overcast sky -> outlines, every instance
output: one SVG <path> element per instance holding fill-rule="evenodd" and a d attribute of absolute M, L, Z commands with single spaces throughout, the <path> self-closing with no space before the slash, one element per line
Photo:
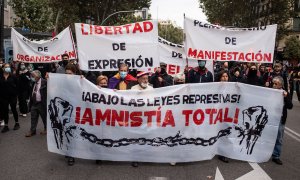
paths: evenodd
<path fill-rule="evenodd" d="M 206 21 L 207 21 L 207 18 L 199 7 L 199 3 L 198 0 L 152 0 L 152 2 L 149 10 L 153 19 L 165 20 L 169 20 L 176 21 L 176 24 L 182 27 L 183 27 L 183 18 L 184 12 L 186 17 L 188 17 L 199 20 Z"/>

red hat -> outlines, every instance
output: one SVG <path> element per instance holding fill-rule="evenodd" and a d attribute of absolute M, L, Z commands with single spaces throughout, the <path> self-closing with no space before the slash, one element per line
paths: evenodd
<path fill-rule="evenodd" d="M 142 71 L 137 74 L 137 78 L 139 78 L 145 75 L 149 75 L 149 72 L 146 72 Z"/>

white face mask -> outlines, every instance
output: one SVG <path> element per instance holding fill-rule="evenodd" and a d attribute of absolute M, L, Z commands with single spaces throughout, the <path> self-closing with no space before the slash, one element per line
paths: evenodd
<path fill-rule="evenodd" d="M 148 87 L 148 83 L 141 83 L 140 86 L 145 89 L 146 88 Z"/>

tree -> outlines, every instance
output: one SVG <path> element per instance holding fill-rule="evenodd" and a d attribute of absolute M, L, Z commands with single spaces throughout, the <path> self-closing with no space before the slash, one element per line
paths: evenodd
<path fill-rule="evenodd" d="M 294 59 L 299 60 L 300 58 L 300 42 L 298 38 L 294 36 L 292 36 L 288 38 L 285 43 L 286 45 L 284 52 L 284 58 L 286 58 L 288 60 L 296 60 Z"/>
<path fill-rule="evenodd" d="M 103 20 L 109 15 L 115 12 L 122 11 L 136 10 L 140 10 L 144 7 L 150 8 L 151 0 L 122 0 L 121 2 L 117 0 L 48 0 L 11 0 L 10 4 L 13 8 L 14 11 L 19 18 L 17 20 L 15 26 L 18 27 L 25 27 L 30 28 L 33 32 L 38 31 L 49 32 L 55 29 L 57 33 L 70 25 L 73 27 L 75 23 L 85 22 L 88 16 L 94 18 L 96 24 L 100 25 Z M 108 19 L 105 25 L 113 25 L 129 23 L 140 19 L 135 18 L 132 13 L 121 13 Z"/>
<path fill-rule="evenodd" d="M 289 27 L 285 24 L 288 22 L 289 18 L 294 16 L 293 6 L 294 7 L 295 0 L 267 0 L 265 5 L 260 7 L 259 4 L 262 1 L 256 0 L 241 0 L 237 1 L 229 0 L 199 0 L 200 6 L 208 18 L 209 22 L 213 23 L 217 23 L 223 26 L 246 27 L 254 27 L 259 25 L 278 24 L 278 29 L 277 34 L 279 40 L 283 35 L 287 34 Z"/>
<path fill-rule="evenodd" d="M 128 0 L 124 0 L 121 2 L 117 0 L 63 0 L 65 1 L 57 0 L 49 0 L 51 8 L 54 10 L 55 20 L 58 19 L 58 23 L 56 23 L 57 29 L 61 30 L 62 28 L 67 26 L 72 25 L 77 22 L 85 22 L 88 16 L 94 18 L 95 24 L 100 25 L 105 18 L 111 14 L 115 12 L 122 11 L 127 11 L 140 10 L 144 7 L 150 8 L 151 0 L 134 0 L 136 1 Z M 130 23 L 141 19 L 134 18 L 133 13 L 120 13 L 113 16 L 106 21 L 105 25 L 116 25 Z"/>
<path fill-rule="evenodd" d="M 32 32 L 43 31 L 43 32 L 48 31 L 53 28 L 53 23 L 51 20 L 53 14 L 51 8 L 49 8 L 48 0 L 12 0 L 9 2 L 18 18 L 14 22 L 16 27 L 20 27 L 29 28 Z"/>
<path fill-rule="evenodd" d="M 183 30 L 180 28 L 173 26 L 175 25 L 170 24 L 166 25 L 161 25 L 159 22 L 158 27 L 158 32 L 159 36 L 173 43 L 180 44 L 184 43 L 183 42 Z"/>

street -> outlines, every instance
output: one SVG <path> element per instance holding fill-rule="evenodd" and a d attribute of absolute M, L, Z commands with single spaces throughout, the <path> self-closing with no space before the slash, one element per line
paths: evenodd
<path fill-rule="evenodd" d="M 24 135 L 29 131 L 30 125 L 30 114 L 25 118 L 19 116 L 20 129 L 16 131 L 12 130 L 14 121 L 10 113 L 9 132 L 0 134 L 0 179 L 4 180 L 11 179 L 105 179 L 115 180 L 119 179 L 126 180 L 140 179 L 163 180 L 177 180 L 188 179 L 192 180 L 207 179 L 223 179 L 227 180 L 240 179 L 256 179 L 293 180 L 300 179 L 300 104 L 295 95 L 293 100 L 294 108 L 288 112 L 288 116 L 284 138 L 283 153 L 280 159 L 284 162 L 282 166 L 276 164 L 271 161 L 259 164 L 232 160 L 227 164 L 219 161 L 217 157 L 211 160 L 198 162 L 186 163 L 178 163 L 175 167 L 168 164 L 148 163 L 140 163 L 138 168 L 131 167 L 130 162 L 111 162 L 105 161 L 98 165 L 93 161 L 89 160 L 77 159 L 74 166 L 68 166 L 65 157 L 57 154 L 51 153 L 47 151 L 47 146 L 46 135 L 39 135 L 43 128 L 41 119 L 39 122 L 36 135 L 27 139 Z"/>

